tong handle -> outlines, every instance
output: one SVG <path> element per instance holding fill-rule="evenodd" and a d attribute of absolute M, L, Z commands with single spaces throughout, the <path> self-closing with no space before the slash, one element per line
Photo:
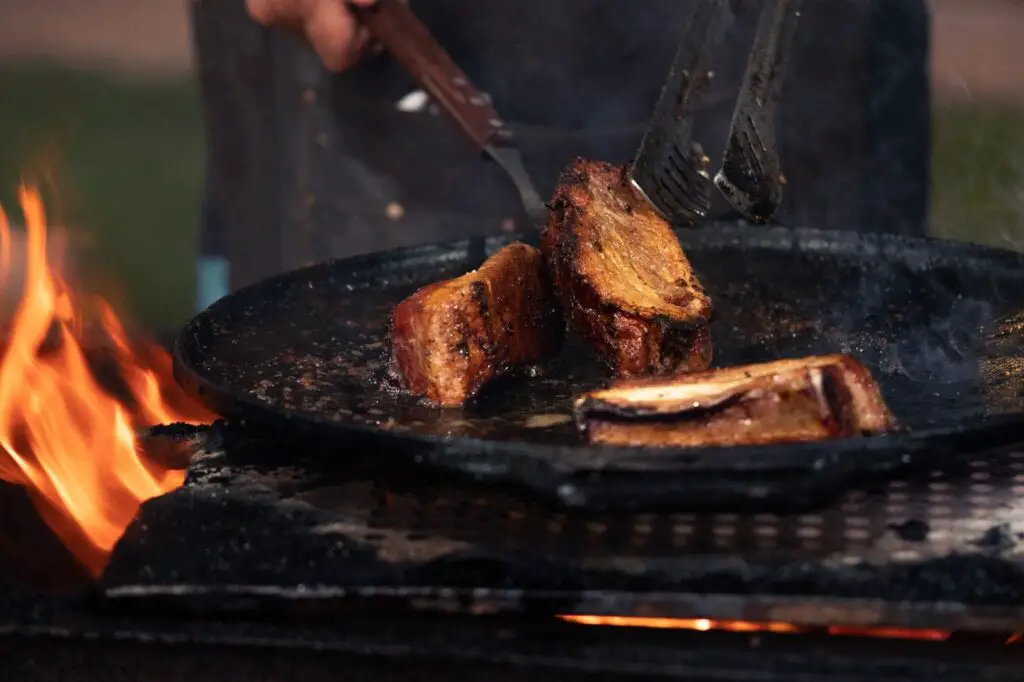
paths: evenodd
<path fill-rule="evenodd" d="M 492 106 L 488 97 L 478 90 L 403 0 L 379 0 L 375 4 L 365 7 L 350 5 L 351 10 L 357 18 L 403 67 L 420 87 L 437 103 L 472 141 L 483 151 L 505 132 L 504 124 Z"/>

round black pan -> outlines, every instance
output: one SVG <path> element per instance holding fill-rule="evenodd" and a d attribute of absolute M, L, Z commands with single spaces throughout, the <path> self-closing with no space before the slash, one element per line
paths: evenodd
<path fill-rule="evenodd" d="M 472 404 L 460 409 L 437 410 L 380 388 L 390 309 L 421 285 L 466 273 L 510 240 L 497 237 L 407 249 L 326 263 L 275 277 L 231 294 L 192 319 L 174 347 L 176 378 L 212 410 L 262 431 L 312 444 L 330 460 L 374 462 L 396 470 L 423 472 L 423 466 L 469 475 L 476 481 L 517 485 L 566 505 L 592 507 L 694 507 L 774 503 L 812 504 L 863 474 L 945 464 L 953 457 L 1024 439 L 1024 255 L 945 241 L 749 226 L 729 223 L 679 232 L 681 240 L 716 306 L 712 330 L 716 367 L 830 352 L 850 352 L 870 366 L 903 430 L 892 435 L 796 445 L 666 451 L 591 447 L 582 442 L 568 419 L 573 396 L 608 380 L 584 346 L 570 339 L 560 356 L 532 375 L 505 378 L 485 388 Z"/>

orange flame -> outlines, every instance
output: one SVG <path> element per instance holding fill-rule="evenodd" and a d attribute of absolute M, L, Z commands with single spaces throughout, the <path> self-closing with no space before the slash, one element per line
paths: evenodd
<path fill-rule="evenodd" d="M 762 622 L 726 620 L 662 618 L 584 615 L 560 615 L 559 620 L 582 625 L 616 627 L 703 631 L 721 631 L 751 633 L 775 633 L 796 634 L 813 630 L 782 622 Z M 832 625 L 823 629 L 827 634 L 837 636 L 872 637 L 891 639 L 938 641 L 949 640 L 953 632 L 940 630 L 847 626 Z M 1010 633 L 1005 641 L 1006 646 L 1024 641 L 1024 633 Z"/>
<path fill-rule="evenodd" d="M 576 615 L 564 615 L 558 617 L 562 620 L 579 624 L 658 629 L 676 629 L 702 631 L 719 630 L 737 632 L 752 632 L 795 633 L 800 631 L 792 624 L 777 622 L 720 621 L 704 619 L 652 618 L 643 617 Z"/>
<path fill-rule="evenodd" d="M 0 479 L 27 487 L 42 517 L 74 554 L 94 575 L 100 573 L 113 547 L 145 500 L 171 491 L 183 484 L 184 472 L 163 470 L 139 454 L 134 430 L 159 423 L 212 421 L 215 416 L 191 402 L 170 377 L 170 358 L 152 342 L 135 348 L 110 305 L 100 298 L 78 295 L 48 266 L 45 210 L 38 191 L 23 186 L 18 193 L 26 228 L 26 264 L 24 288 L 0 357 Z M 102 339 L 116 361 L 132 401 L 123 404 L 100 385 L 89 366 L 83 346 L 88 313 L 99 318 Z M 11 261 L 12 229 L 0 207 L 0 282 L 7 283 Z"/>

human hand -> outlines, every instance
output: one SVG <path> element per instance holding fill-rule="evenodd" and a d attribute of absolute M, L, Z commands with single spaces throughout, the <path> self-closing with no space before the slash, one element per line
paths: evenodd
<path fill-rule="evenodd" d="M 349 3 L 359 6 L 371 6 L 378 0 L 246 0 L 247 11 L 253 20 L 265 26 L 282 29 L 298 35 L 306 40 L 318 55 L 327 69 L 336 72 L 345 70 L 361 58 L 369 44 L 370 37 L 366 29 L 360 26 L 349 7 Z"/>

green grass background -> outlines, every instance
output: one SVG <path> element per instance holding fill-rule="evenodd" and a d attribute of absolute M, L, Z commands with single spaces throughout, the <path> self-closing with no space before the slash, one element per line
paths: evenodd
<path fill-rule="evenodd" d="M 204 175 L 204 146 L 199 95 L 194 81 L 152 83 L 114 80 L 103 75 L 40 66 L 0 69 L 0 202 L 12 214 L 17 184 L 26 171 L 48 173 L 46 185 L 54 187 L 47 204 L 55 213 L 51 220 L 67 226 L 83 251 L 82 274 L 92 287 L 128 306 L 138 323 L 167 329 L 187 320 L 194 300 L 194 262 L 198 240 L 198 220 Z"/>
<path fill-rule="evenodd" d="M 193 299 L 193 271 L 204 164 L 199 96 L 194 81 L 146 83 L 113 80 L 102 75 L 41 66 L 0 67 L 0 202 L 11 212 L 17 180 L 26 170 L 47 169 L 58 192 L 49 204 L 59 210 L 58 221 L 73 228 L 78 241 L 86 246 L 83 273 L 91 286 L 127 305 L 138 322 L 160 329 L 175 327 L 190 316 Z M 975 103 L 935 109 L 932 230 L 935 235 L 1006 246 L 1024 245 L 1024 110 Z"/>

